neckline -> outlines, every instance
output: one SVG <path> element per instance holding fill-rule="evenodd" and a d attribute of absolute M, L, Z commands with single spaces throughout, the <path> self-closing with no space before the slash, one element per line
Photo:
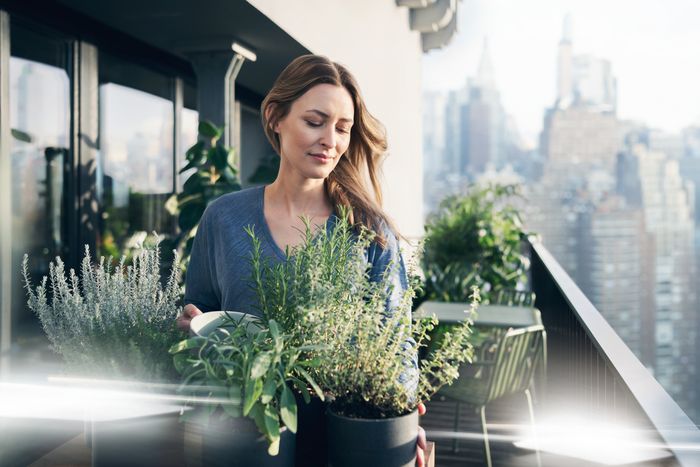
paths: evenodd
<path fill-rule="evenodd" d="M 263 232 L 266 239 L 271 248 L 278 257 L 283 260 L 286 260 L 286 254 L 276 242 L 273 237 L 269 226 L 265 218 L 264 211 L 264 196 L 266 185 L 261 185 L 258 191 L 259 201 L 258 199 L 259 215 L 259 223 L 262 227 Z M 331 214 L 326 221 L 326 232 L 329 233 L 334 225 L 337 217 L 335 208 L 333 208 Z"/>

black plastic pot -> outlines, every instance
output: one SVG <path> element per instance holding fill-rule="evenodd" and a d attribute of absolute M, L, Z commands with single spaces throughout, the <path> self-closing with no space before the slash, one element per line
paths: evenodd
<path fill-rule="evenodd" d="M 184 466 L 184 432 L 183 427 L 179 420 L 179 414 L 172 414 L 107 421 L 98 421 L 92 422 L 89 443 L 92 449 L 92 466 L 97 467 L 122 467 L 126 465 L 140 467 L 163 465 Z"/>
<path fill-rule="evenodd" d="M 223 422 L 208 425 L 204 430 L 202 436 L 202 465 L 208 467 L 293 467 L 295 456 L 295 436 L 287 428 L 282 428 L 279 452 L 275 457 L 268 454 L 268 441 L 260 432 L 254 422 L 248 418 L 239 418 L 237 419 L 228 419 Z"/>
<path fill-rule="evenodd" d="M 300 395 L 296 395 L 296 400 L 298 411 L 298 427 L 296 435 L 296 459 L 295 463 L 296 467 L 326 467 L 327 457 L 326 412 L 327 404 L 317 397 L 312 397 L 308 405 Z"/>
<path fill-rule="evenodd" d="M 417 410 L 404 416 L 385 419 L 368 419 L 350 418 L 336 414 L 330 408 L 327 412 L 328 460 L 329 467 L 348 467 L 352 466 L 371 467 L 412 467 L 415 463 L 417 435 L 418 431 L 418 415 Z"/>

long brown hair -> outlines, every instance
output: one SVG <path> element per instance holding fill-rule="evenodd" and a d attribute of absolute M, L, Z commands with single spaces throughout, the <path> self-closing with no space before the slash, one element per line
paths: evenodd
<path fill-rule="evenodd" d="M 376 241 L 382 248 L 386 247 L 386 239 L 383 234 L 383 223 L 394 235 L 399 236 L 397 229 L 382 209 L 382 194 L 379 182 L 380 166 L 387 149 L 386 133 L 383 125 L 369 113 L 362 98 L 357 82 L 351 73 L 343 66 L 323 56 L 313 55 L 303 55 L 292 61 L 282 72 L 261 104 L 262 124 L 267 137 L 276 152 L 280 154 L 280 143 L 279 136 L 274 130 L 275 125 L 289 113 L 293 102 L 314 86 L 321 84 L 331 84 L 344 87 L 349 93 L 354 105 L 354 123 L 351 129 L 349 147 L 334 169 L 325 180 L 325 189 L 333 205 L 346 209 L 349 213 L 349 222 L 357 228 L 365 227 L 377 234 Z M 369 187 L 366 179 L 368 175 Z"/>

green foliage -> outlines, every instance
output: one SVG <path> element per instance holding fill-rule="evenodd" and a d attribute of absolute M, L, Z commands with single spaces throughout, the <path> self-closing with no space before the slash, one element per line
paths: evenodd
<path fill-rule="evenodd" d="M 270 443 L 268 451 L 271 456 L 279 453 L 280 431 L 283 425 L 295 434 L 297 427 L 297 404 L 288 385 L 293 385 L 304 389 L 308 386 L 317 387 L 306 370 L 314 364 L 304 357 L 305 353 L 314 350 L 315 346 L 293 346 L 274 320 L 269 321 L 267 329 L 254 323 L 229 318 L 229 322 L 223 325 L 206 337 L 194 337 L 173 345 L 170 351 L 184 379 L 181 391 L 193 396 L 193 400 L 206 405 L 208 415 L 216 420 L 246 416 L 251 418 Z M 323 398 L 323 394 L 318 390 L 318 396 Z"/>
<path fill-rule="evenodd" d="M 199 141 L 187 150 L 186 155 L 188 163 L 178 172 L 183 173 L 190 170 L 195 170 L 184 183 L 182 192 L 172 196 L 166 203 L 166 208 L 172 214 L 178 216 L 178 225 L 181 233 L 176 237 L 174 242 L 183 259 L 183 268 L 188 264 L 191 250 L 197 227 L 207 205 L 220 196 L 241 189 L 235 162 L 235 152 L 232 148 L 228 148 L 218 144 L 224 130 L 207 121 L 201 121 L 198 128 L 199 134 Z"/>
<path fill-rule="evenodd" d="M 387 310 L 393 291 L 394 269 L 398 264 L 390 264 L 384 276 L 377 282 L 370 281 L 367 251 L 375 234 L 367 230 L 354 231 L 347 218 L 346 213 L 342 212 L 333 229 L 321 229 L 315 234 L 307 219 L 303 244 L 286 252 L 287 260 L 275 266 L 269 266 L 262 258 L 260 243 L 252 229 L 247 230 L 253 242 L 252 264 L 255 284 L 264 317 L 278 321 L 294 346 L 305 347 L 312 343 L 322 342 L 324 346 L 305 351 L 305 356 L 317 364 L 306 370 L 332 399 L 334 410 L 351 417 L 382 418 L 401 415 L 414 411 L 419 401 L 427 401 L 442 385 L 451 383 L 456 377 L 459 364 L 469 360 L 472 350 L 469 341 L 471 322 L 467 320 L 421 362 L 419 370 L 413 366 L 418 349 L 427 345 L 434 320 L 422 320 L 412 323 L 410 309 L 414 291 L 413 284 L 401 291 L 399 303 Z"/>
<path fill-rule="evenodd" d="M 93 267 L 87 245 L 79 277 L 72 268 L 67 276 L 60 256 L 50 264 L 50 273 L 35 290 L 30 281 L 28 270 L 28 256 L 24 255 L 23 272 L 29 308 L 37 314 L 54 350 L 64 358 L 70 370 L 91 376 L 136 379 L 144 381 L 173 381 L 177 374 L 167 351 L 181 336 L 175 321 L 180 311 L 178 283 L 179 279 L 179 257 L 175 255 L 166 285 L 162 287 L 160 271 L 160 249 L 157 240 L 155 246 L 141 248 L 134 256 L 132 265 L 127 266 L 125 256 L 115 267 L 111 258 L 101 257 L 99 263 Z M 47 279 L 51 286 L 47 290 Z"/>
<path fill-rule="evenodd" d="M 274 182 L 278 174 L 280 165 L 280 158 L 278 154 L 274 153 L 270 153 L 261 160 L 260 163 L 252 175 L 248 178 L 248 182 L 256 184 L 268 184 Z"/>
<path fill-rule="evenodd" d="M 518 211 L 507 200 L 518 195 L 517 185 L 473 187 L 466 196 L 451 196 L 442 201 L 438 211 L 427 220 L 422 264 L 425 280 L 423 299 L 446 301 L 468 301 L 473 285 L 479 286 L 485 302 L 492 301 L 499 290 L 516 289 L 517 283 L 526 281 L 526 272 L 529 267 L 529 260 L 521 251 L 521 242 L 528 234 L 523 228 Z"/>

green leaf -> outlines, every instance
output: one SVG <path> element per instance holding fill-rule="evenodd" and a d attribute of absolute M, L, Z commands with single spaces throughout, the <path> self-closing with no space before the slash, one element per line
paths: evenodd
<path fill-rule="evenodd" d="M 228 168 L 228 151 L 224 147 L 220 146 L 216 146 L 209 151 L 209 158 L 211 162 L 219 171 L 223 171 Z"/>
<path fill-rule="evenodd" d="M 304 377 L 308 384 L 312 387 L 314 391 L 321 400 L 324 400 L 324 395 L 322 390 L 307 371 L 301 368 L 298 368 L 299 373 L 304 376 Z"/>
<path fill-rule="evenodd" d="M 237 418 L 241 417 L 242 413 L 242 411 L 240 405 L 238 405 L 230 403 L 225 403 L 221 405 L 225 413 L 229 415 L 229 416 L 233 418 Z"/>
<path fill-rule="evenodd" d="M 188 204 L 182 207 L 178 220 L 179 227 L 183 231 L 188 231 L 198 224 L 204 212 L 206 207 L 204 203 L 196 203 Z"/>
<path fill-rule="evenodd" d="M 33 139 L 31 135 L 30 134 L 20 130 L 14 129 L 11 129 L 11 135 L 16 139 L 23 142 L 30 143 L 31 143 Z"/>
<path fill-rule="evenodd" d="M 187 365 L 187 358 L 188 358 L 187 354 L 183 353 L 176 353 L 173 357 L 173 363 L 178 373 L 183 373 Z"/>
<path fill-rule="evenodd" d="M 248 414 L 255 403 L 262 394 L 263 384 L 261 379 L 249 379 L 246 383 L 244 399 L 243 415 L 248 415 Z"/>
<path fill-rule="evenodd" d="M 270 366 L 272 360 L 271 356 L 269 352 L 264 352 L 257 355 L 253 361 L 250 374 L 250 378 L 255 379 L 261 378 L 268 370 Z"/>
<path fill-rule="evenodd" d="M 242 401 L 241 392 L 242 394 L 242 389 L 241 385 L 234 383 L 230 386 L 229 391 L 229 398 L 232 404 L 240 405 Z"/>
<path fill-rule="evenodd" d="M 248 415 L 254 421 L 260 432 L 263 434 L 267 433 L 264 420 L 264 416 L 263 407 L 261 403 L 255 403 L 251 409 Z"/>
<path fill-rule="evenodd" d="M 207 342 L 207 339 L 203 337 L 197 336 L 179 342 L 170 347 L 169 352 L 171 354 L 175 354 L 183 351 L 197 348 L 201 348 L 203 344 Z"/>
<path fill-rule="evenodd" d="M 268 404 L 272 399 L 275 395 L 277 388 L 277 382 L 274 377 L 270 377 L 265 381 L 261 398 L 261 402 L 264 404 Z"/>
<path fill-rule="evenodd" d="M 270 332 L 273 338 L 277 338 L 279 335 L 279 329 L 278 325 L 275 320 L 270 320 L 268 324 Z"/>
<path fill-rule="evenodd" d="M 295 399 L 290 389 L 284 384 L 280 401 L 280 413 L 282 420 L 287 428 L 293 433 L 296 433 L 297 429 L 297 407 Z"/>
<path fill-rule="evenodd" d="M 198 165 L 202 163 L 204 158 L 204 141 L 199 141 L 189 148 L 186 153 L 186 159 L 193 164 Z"/>
<path fill-rule="evenodd" d="M 279 415 L 276 409 L 271 405 L 266 405 L 264 411 L 264 421 L 267 434 L 272 443 L 280 438 L 280 432 Z"/>
<path fill-rule="evenodd" d="M 290 379 L 296 388 L 301 394 L 304 400 L 304 402 L 308 404 L 311 400 L 309 392 L 306 384 L 302 381 L 296 378 L 290 378 Z"/>
<path fill-rule="evenodd" d="M 272 440 L 271 440 L 270 444 L 268 448 L 268 453 L 270 456 L 274 456 L 278 455 L 279 451 L 280 443 L 280 438 L 278 437 Z"/>
<path fill-rule="evenodd" d="M 223 128 L 219 128 L 211 122 L 206 120 L 199 122 L 198 131 L 202 136 L 209 138 L 216 138 L 216 139 L 220 138 L 223 133 Z"/>

